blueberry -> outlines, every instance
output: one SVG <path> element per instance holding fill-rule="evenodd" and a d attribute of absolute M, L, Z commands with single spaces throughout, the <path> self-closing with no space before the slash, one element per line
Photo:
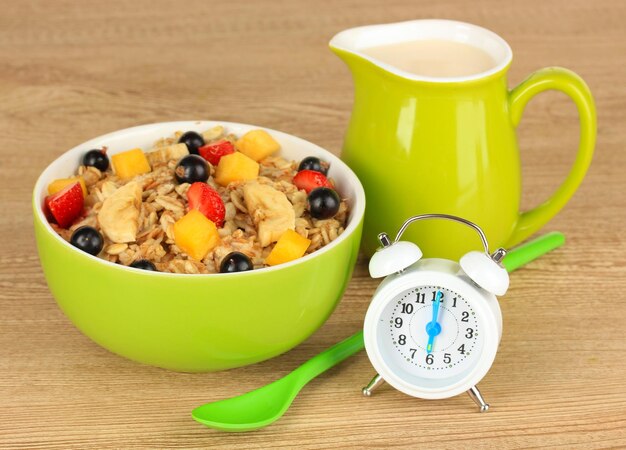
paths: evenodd
<path fill-rule="evenodd" d="M 209 171 L 208 164 L 205 159 L 198 155 L 192 154 L 184 157 L 179 161 L 174 171 L 176 179 L 180 183 L 206 182 L 209 176 Z"/>
<path fill-rule="evenodd" d="M 332 217 L 338 212 L 340 204 L 340 199 L 337 193 L 332 189 L 325 187 L 320 187 L 312 190 L 307 197 L 308 208 L 312 217 L 318 219 L 327 219 Z"/>
<path fill-rule="evenodd" d="M 131 263 L 130 266 L 131 267 L 138 269 L 146 270 L 151 271 L 157 271 L 157 270 L 154 264 L 148 260 L 144 259 L 140 259 Z"/>
<path fill-rule="evenodd" d="M 94 149 L 87 152 L 83 157 L 82 163 L 86 166 L 92 166 L 98 169 L 103 172 L 107 170 L 109 166 L 109 159 L 104 149 Z"/>
<path fill-rule="evenodd" d="M 205 142 L 202 136 L 196 132 L 192 131 L 188 131 L 182 135 L 179 139 L 178 143 L 183 143 L 187 146 L 189 153 L 194 154 L 198 154 L 198 148 L 204 146 Z"/>
<path fill-rule="evenodd" d="M 320 159 L 316 157 L 311 156 L 303 159 L 300 163 L 298 167 L 298 172 L 304 170 L 311 170 L 319 172 L 327 176 L 328 166 L 322 163 Z"/>
<path fill-rule="evenodd" d="M 244 254 L 240 252 L 231 252 L 224 257 L 220 265 L 220 273 L 228 273 L 246 271 L 253 269 L 253 265 L 250 259 Z"/>
<path fill-rule="evenodd" d="M 72 233 L 70 241 L 71 244 L 81 250 L 87 253 L 95 256 L 102 250 L 104 242 L 102 235 L 94 228 L 90 226 L 81 226 Z"/>

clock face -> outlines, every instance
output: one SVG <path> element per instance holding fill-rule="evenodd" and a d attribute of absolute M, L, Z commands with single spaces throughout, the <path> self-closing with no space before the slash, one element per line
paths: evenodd
<path fill-rule="evenodd" d="M 427 285 L 405 290 L 394 296 L 384 308 L 378 322 L 378 343 L 381 354 L 387 365 L 415 379 L 417 384 L 419 379 L 453 381 L 472 369 L 479 361 L 485 338 L 482 322 L 470 300 L 456 292 L 441 286 Z"/>

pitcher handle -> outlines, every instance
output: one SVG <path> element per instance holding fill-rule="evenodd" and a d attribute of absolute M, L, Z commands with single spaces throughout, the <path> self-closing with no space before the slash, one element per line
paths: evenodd
<path fill-rule="evenodd" d="M 572 168 L 564 181 L 549 199 L 533 209 L 521 213 L 513 233 L 504 246 L 509 247 L 521 242 L 539 229 L 560 211 L 572 196 L 582 181 L 589 167 L 593 154 L 596 135 L 596 115 L 594 101 L 590 91 L 583 79 L 574 72 L 564 68 L 556 67 L 542 68 L 532 74 L 509 93 L 509 112 L 514 127 L 518 126 L 525 107 L 529 100 L 536 95 L 547 90 L 558 90 L 569 96 L 575 103 L 579 114 L 580 122 L 580 135 L 578 152 Z"/>

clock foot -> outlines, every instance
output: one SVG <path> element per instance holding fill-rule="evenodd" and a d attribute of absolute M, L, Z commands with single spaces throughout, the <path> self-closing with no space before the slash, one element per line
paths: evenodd
<path fill-rule="evenodd" d="M 367 397 L 371 396 L 373 391 L 377 388 L 384 383 L 384 381 L 382 377 L 378 374 L 372 378 L 372 379 L 367 386 L 362 389 L 362 394 Z"/>
<path fill-rule="evenodd" d="M 474 386 L 468 390 L 468 394 L 473 401 L 479 406 L 479 411 L 482 412 L 487 412 L 489 408 L 489 404 L 485 402 L 477 386 Z"/>

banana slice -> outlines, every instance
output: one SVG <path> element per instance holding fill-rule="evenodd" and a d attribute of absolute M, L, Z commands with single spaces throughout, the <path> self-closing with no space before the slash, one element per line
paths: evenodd
<path fill-rule="evenodd" d="M 253 181 L 246 183 L 243 187 L 244 202 L 256 226 L 260 244 L 264 247 L 278 240 L 287 229 L 295 230 L 295 211 L 285 194 L 270 186 Z"/>
<path fill-rule="evenodd" d="M 146 153 L 146 156 L 149 162 L 152 167 L 156 164 L 166 162 L 172 159 L 179 159 L 188 154 L 189 154 L 187 147 L 184 143 L 179 143 L 163 147 L 161 147 L 155 150 Z"/>
<path fill-rule="evenodd" d="M 105 199 L 99 212 L 97 217 L 102 230 L 107 237 L 114 243 L 126 243 L 135 241 L 139 226 L 139 219 L 142 197 L 142 190 L 141 185 L 137 182 L 131 182 L 119 188 L 113 193 Z"/>
<path fill-rule="evenodd" d="M 224 127 L 220 125 L 219 125 L 209 129 L 202 133 L 203 138 L 206 143 L 208 143 L 212 141 L 217 139 L 223 135 L 224 131 Z"/>

